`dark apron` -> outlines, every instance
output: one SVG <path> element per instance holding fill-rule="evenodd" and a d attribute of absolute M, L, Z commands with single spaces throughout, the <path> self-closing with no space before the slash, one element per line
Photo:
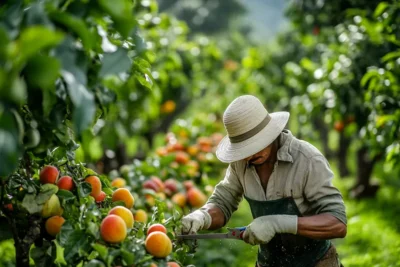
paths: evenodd
<path fill-rule="evenodd" d="M 331 244 L 329 240 L 317 240 L 297 235 L 289 234 L 276 234 L 274 238 L 267 244 L 261 244 L 259 249 L 257 262 L 259 266 L 264 267 L 310 267 L 315 265 L 327 252 Z M 259 201 L 250 199 L 245 196 L 245 198 L 249 203 L 252 213 L 254 219 L 261 216 L 282 214 L 302 216 L 297 207 L 293 198 L 289 197 L 276 200 L 266 201 Z"/>

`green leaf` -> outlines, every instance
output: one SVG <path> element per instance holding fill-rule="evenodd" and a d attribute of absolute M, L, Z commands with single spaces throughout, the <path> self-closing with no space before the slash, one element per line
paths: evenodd
<path fill-rule="evenodd" d="M 98 4 L 104 11 L 110 15 L 113 20 L 115 24 L 115 28 L 120 32 L 123 37 L 129 36 L 135 25 L 135 20 L 133 16 L 133 2 L 129 0 L 116 0 L 112 1 L 106 0 L 98 0 Z"/>
<path fill-rule="evenodd" d="M 372 68 L 367 71 L 367 72 L 362 78 L 360 82 L 361 86 L 364 87 L 365 87 L 370 80 L 375 77 L 378 77 L 380 75 L 377 69 L 376 68 Z"/>
<path fill-rule="evenodd" d="M 102 262 L 96 259 L 94 259 L 88 262 L 88 263 L 83 266 L 85 267 L 105 267 L 106 265 Z"/>
<path fill-rule="evenodd" d="M 64 249 L 65 247 L 64 254 L 65 260 L 68 262 L 74 258 L 78 255 L 79 251 L 86 251 L 86 252 L 90 251 L 91 245 L 92 240 L 94 239 L 87 235 L 82 231 L 80 230 L 76 230 L 71 233 L 70 234 L 66 242 L 65 241 Z"/>
<path fill-rule="evenodd" d="M 91 245 L 93 246 L 92 247 L 98 252 L 100 257 L 101 257 L 102 260 L 106 261 L 106 260 L 108 256 L 108 251 L 107 247 L 106 247 L 103 245 L 96 243 Z"/>
<path fill-rule="evenodd" d="M 53 240 L 54 243 L 56 247 L 56 259 L 54 261 L 55 264 L 62 265 L 67 265 L 67 262 L 65 261 L 64 254 L 64 248 L 58 244 L 57 240 Z"/>
<path fill-rule="evenodd" d="M 59 191 L 58 189 L 57 196 L 61 199 L 59 200 L 63 200 L 67 202 L 71 200 L 74 200 L 75 199 L 75 195 L 71 192 L 67 190 L 60 189 Z"/>
<path fill-rule="evenodd" d="M 18 146 L 18 136 L 9 131 L 0 128 L 0 177 L 5 177 L 11 174 L 18 166 L 18 160 L 20 153 Z M 1 123 L 1 117 L 0 120 Z"/>
<path fill-rule="evenodd" d="M 69 95 L 74 106 L 73 121 L 75 129 L 78 134 L 82 133 L 93 121 L 96 109 L 94 98 L 93 94 L 87 90 L 87 88 L 76 80 L 74 75 L 71 73 L 66 71 L 62 71 L 62 75 L 68 86 L 67 85 Z"/>
<path fill-rule="evenodd" d="M 108 75 L 118 74 L 123 72 L 127 72 L 131 67 L 132 63 L 130 59 L 127 54 L 127 50 L 122 48 L 118 48 L 116 52 L 110 53 L 105 53 L 104 56 L 101 69 L 99 73 L 99 77 L 104 77 Z"/>
<path fill-rule="evenodd" d="M 36 203 L 40 205 L 45 203 L 52 195 L 57 193 L 58 189 L 58 186 L 54 184 L 45 184 L 40 187 L 40 191 L 36 198 Z"/>
<path fill-rule="evenodd" d="M 139 82 L 142 85 L 148 88 L 148 89 L 152 89 L 153 83 L 150 77 L 146 74 L 141 73 L 139 72 L 135 72 L 135 77 Z"/>
<path fill-rule="evenodd" d="M 396 59 L 400 58 L 400 50 L 396 50 L 398 51 L 395 51 L 388 53 L 384 56 L 383 56 L 381 61 L 384 63 L 388 61 L 394 60 L 398 60 Z"/>
<path fill-rule="evenodd" d="M 54 31 L 50 29 L 43 26 L 33 26 L 23 30 L 13 49 L 13 53 L 17 60 L 17 65 L 21 66 L 25 61 L 32 56 L 37 54 L 41 49 L 49 47 L 54 46 L 61 42 L 64 37 L 62 33 Z"/>
<path fill-rule="evenodd" d="M 81 19 L 73 16 L 67 13 L 57 11 L 50 14 L 50 18 L 54 21 L 63 25 L 64 25 L 67 30 L 70 30 L 74 32 L 81 38 L 83 46 L 88 50 L 92 50 L 93 46 L 95 40 L 84 21 Z"/>
<path fill-rule="evenodd" d="M 33 194 L 26 194 L 23 199 L 22 204 L 23 207 L 31 214 L 40 213 L 43 207 L 43 205 L 38 205 L 36 201 L 36 196 Z"/>
<path fill-rule="evenodd" d="M 389 5 L 387 2 L 380 2 L 376 8 L 373 15 L 374 17 L 378 17 L 386 10 Z"/>
<path fill-rule="evenodd" d="M 24 72 L 26 79 L 29 85 L 33 87 L 38 87 L 44 89 L 50 89 L 55 87 L 55 80 L 59 77 L 59 73 L 61 65 L 57 58 L 44 55 L 37 54 L 39 55 L 35 55 L 29 60 Z M 55 99 L 55 94 L 53 94 L 53 95 Z"/>
<path fill-rule="evenodd" d="M 92 189 L 91 184 L 90 184 L 86 182 L 82 182 L 84 183 L 79 183 L 78 186 L 78 193 L 80 197 L 86 197 L 90 194 Z"/>

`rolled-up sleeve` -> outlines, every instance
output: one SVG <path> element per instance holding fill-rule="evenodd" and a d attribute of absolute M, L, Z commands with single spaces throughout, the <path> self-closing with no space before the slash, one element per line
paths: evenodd
<path fill-rule="evenodd" d="M 213 193 L 210 197 L 207 203 L 213 204 L 217 206 L 221 209 L 224 214 L 225 218 L 225 223 L 228 222 L 233 212 L 237 210 L 238 206 L 241 201 L 243 197 L 243 188 L 236 173 L 234 166 L 230 164 L 227 169 L 226 174 L 223 180 L 217 184 Z"/>
<path fill-rule="evenodd" d="M 323 155 L 318 155 L 309 159 L 308 171 L 306 174 L 304 191 L 306 199 L 310 203 L 312 212 L 315 214 L 328 213 L 332 215 L 345 224 L 347 224 L 347 220 L 346 215 L 344 202 L 340 191 L 334 186 L 332 182 L 334 175 L 327 161 Z"/>

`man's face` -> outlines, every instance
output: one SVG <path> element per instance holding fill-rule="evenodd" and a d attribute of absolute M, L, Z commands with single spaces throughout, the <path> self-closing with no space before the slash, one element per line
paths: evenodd
<path fill-rule="evenodd" d="M 249 163 L 255 165 L 260 165 L 262 164 L 270 158 L 272 150 L 273 144 L 272 144 L 255 154 L 244 159 Z"/>

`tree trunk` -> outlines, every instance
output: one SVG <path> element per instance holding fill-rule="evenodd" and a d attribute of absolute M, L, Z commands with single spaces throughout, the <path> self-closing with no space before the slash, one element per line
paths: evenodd
<path fill-rule="evenodd" d="M 355 186 L 351 189 L 350 195 L 354 198 L 358 199 L 371 197 L 375 197 L 377 190 L 379 189 L 379 185 L 374 185 L 370 184 L 370 180 L 374 166 L 380 159 L 382 155 L 378 155 L 371 159 L 370 159 L 367 147 L 361 147 L 357 152 L 357 178 Z"/>
<path fill-rule="evenodd" d="M 341 178 L 348 176 L 350 173 L 347 163 L 347 153 L 351 142 L 351 138 L 348 138 L 343 131 L 341 133 L 340 131 L 339 142 L 339 148 L 337 152 L 337 155 L 339 167 L 339 173 Z"/>
<path fill-rule="evenodd" d="M 329 159 L 333 157 L 335 153 L 329 148 L 329 130 L 327 126 L 324 122 L 322 118 L 318 117 L 312 119 L 312 124 L 315 130 L 317 130 L 319 134 L 322 144 L 323 152 L 326 158 Z"/>
<path fill-rule="evenodd" d="M 41 230 L 40 225 L 42 218 L 39 216 L 32 215 L 28 217 L 28 227 L 20 225 L 19 226 L 13 217 L 7 217 L 9 223 L 11 227 L 14 239 L 14 244 L 16 251 L 16 266 L 21 267 L 29 267 L 29 263 L 30 259 L 29 255 L 30 249 L 32 245 L 41 235 Z"/>

